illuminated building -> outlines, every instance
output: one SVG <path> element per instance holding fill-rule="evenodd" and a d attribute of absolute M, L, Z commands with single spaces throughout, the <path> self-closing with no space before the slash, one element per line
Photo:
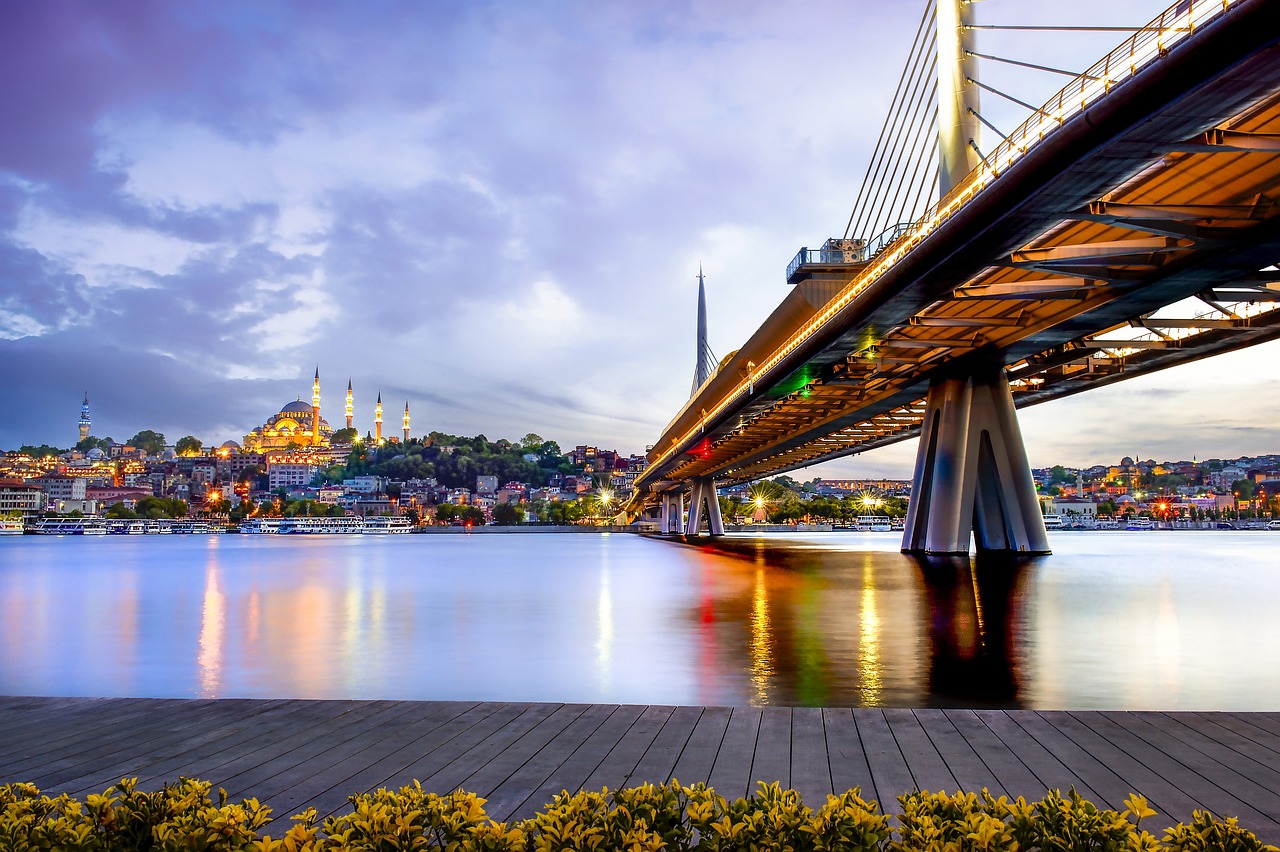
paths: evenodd
<path fill-rule="evenodd" d="M 79 440 L 83 440 L 89 437 L 91 424 L 88 399 L 86 390 L 84 397 L 78 422 L 79 434 Z"/>
<path fill-rule="evenodd" d="M 382 424 L 383 422 L 381 397 L 379 392 L 377 399 L 375 410 L 375 433 L 374 438 L 376 443 L 382 444 Z"/>
<path fill-rule="evenodd" d="M 313 386 L 313 403 L 308 403 L 300 399 L 287 403 L 262 426 L 256 428 L 245 436 L 242 445 L 243 451 L 253 453 L 293 448 L 314 447 L 326 448 L 330 445 L 331 427 L 320 415 L 320 400 L 319 377 L 317 368 Z"/>

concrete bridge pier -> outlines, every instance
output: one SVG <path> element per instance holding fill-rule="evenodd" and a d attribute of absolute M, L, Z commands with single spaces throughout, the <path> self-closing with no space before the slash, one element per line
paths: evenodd
<path fill-rule="evenodd" d="M 1049 554 L 1048 540 L 1004 368 L 994 365 L 979 368 L 967 375 L 933 380 L 928 392 L 902 551 L 932 555 L 967 554 L 971 536 L 976 539 L 978 551 L 1030 554 Z"/>
<path fill-rule="evenodd" d="M 722 537 L 725 533 L 722 515 L 719 504 L 714 479 L 710 477 L 700 477 L 693 480 L 691 502 L 685 532 L 687 536 L 699 535 L 703 517 L 704 503 L 709 535 Z"/>
<path fill-rule="evenodd" d="M 662 493 L 661 533 L 665 535 L 682 533 L 684 525 L 684 493 L 680 491 L 669 491 Z"/>

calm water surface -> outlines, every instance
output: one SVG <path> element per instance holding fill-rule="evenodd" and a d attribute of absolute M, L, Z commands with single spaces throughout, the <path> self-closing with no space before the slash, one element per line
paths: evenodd
<path fill-rule="evenodd" d="M 632 703 L 1280 710 L 1280 532 L 1051 533 L 1055 555 L 1022 564 L 944 560 L 926 564 L 899 554 L 899 535 L 880 533 L 737 536 L 699 547 L 617 534 L 367 536 L 363 537 L 179 536 L 25 537 L 0 540 L 0 694 L 81 696 L 260 697 L 531 700 Z"/>

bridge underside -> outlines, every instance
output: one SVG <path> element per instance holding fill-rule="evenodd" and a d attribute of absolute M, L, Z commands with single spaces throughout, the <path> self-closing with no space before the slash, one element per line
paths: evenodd
<path fill-rule="evenodd" d="M 1280 337 L 1280 199 L 1280 59 L 1272 5 L 1246 0 L 1071 117 L 981 185 L 962 185 L 917 227 L 864 263 L 802 265 L 790 279 L 796 286 L 750 340 L 714 374 L 659 438 L 638 488 L 642 491 L 657 482 L 713 477 L 723 485 L 752 480 L 918 436 L 927 413 L 929 388 L 956 376 L 973 376 L 993 364 L 1004 369 L 1014 407 L 1035 404 Z"/>

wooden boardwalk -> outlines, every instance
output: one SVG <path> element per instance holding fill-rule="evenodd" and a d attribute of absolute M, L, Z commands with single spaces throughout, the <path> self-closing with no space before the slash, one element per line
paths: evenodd
<path fill-rule="evenodd" d="M 822 804 L 827 793 L 855 786 L 886 803 L 909 789 L 979 790 L 1038 799 L 1049 788 L 1075 788 L 1096 803 L 1119 809 L 1129 792 L 1142 792 L 1159 812 L 1159 827 L 1184 819 L 1196 808 L 1236 817 L 1269 843 L 1280 841 L 1280 713 L 1075 712 L 908 709 L 670 707 L 621 705 L 360 701 L 106 699 L 0 697 L 0 782 L 31 781 L 47 792 L 98 793 L 123 777 L 138 777 L 144 790 L 185 775 L 209 780 L 235 797 L 257 796 L 284 818 L 312 806 L 322 815 L 343 809 L 348 794 L 418 780 L 440 793 L 462 787 L 487 797 L 489 814 L 498 819 L 528 816 L 561 789 L 596 789 L 650 781 L 707 781 L 728 798 L 745 794 L 757 780 L 778 781 L 799 790 L 810 805 Z"/>

